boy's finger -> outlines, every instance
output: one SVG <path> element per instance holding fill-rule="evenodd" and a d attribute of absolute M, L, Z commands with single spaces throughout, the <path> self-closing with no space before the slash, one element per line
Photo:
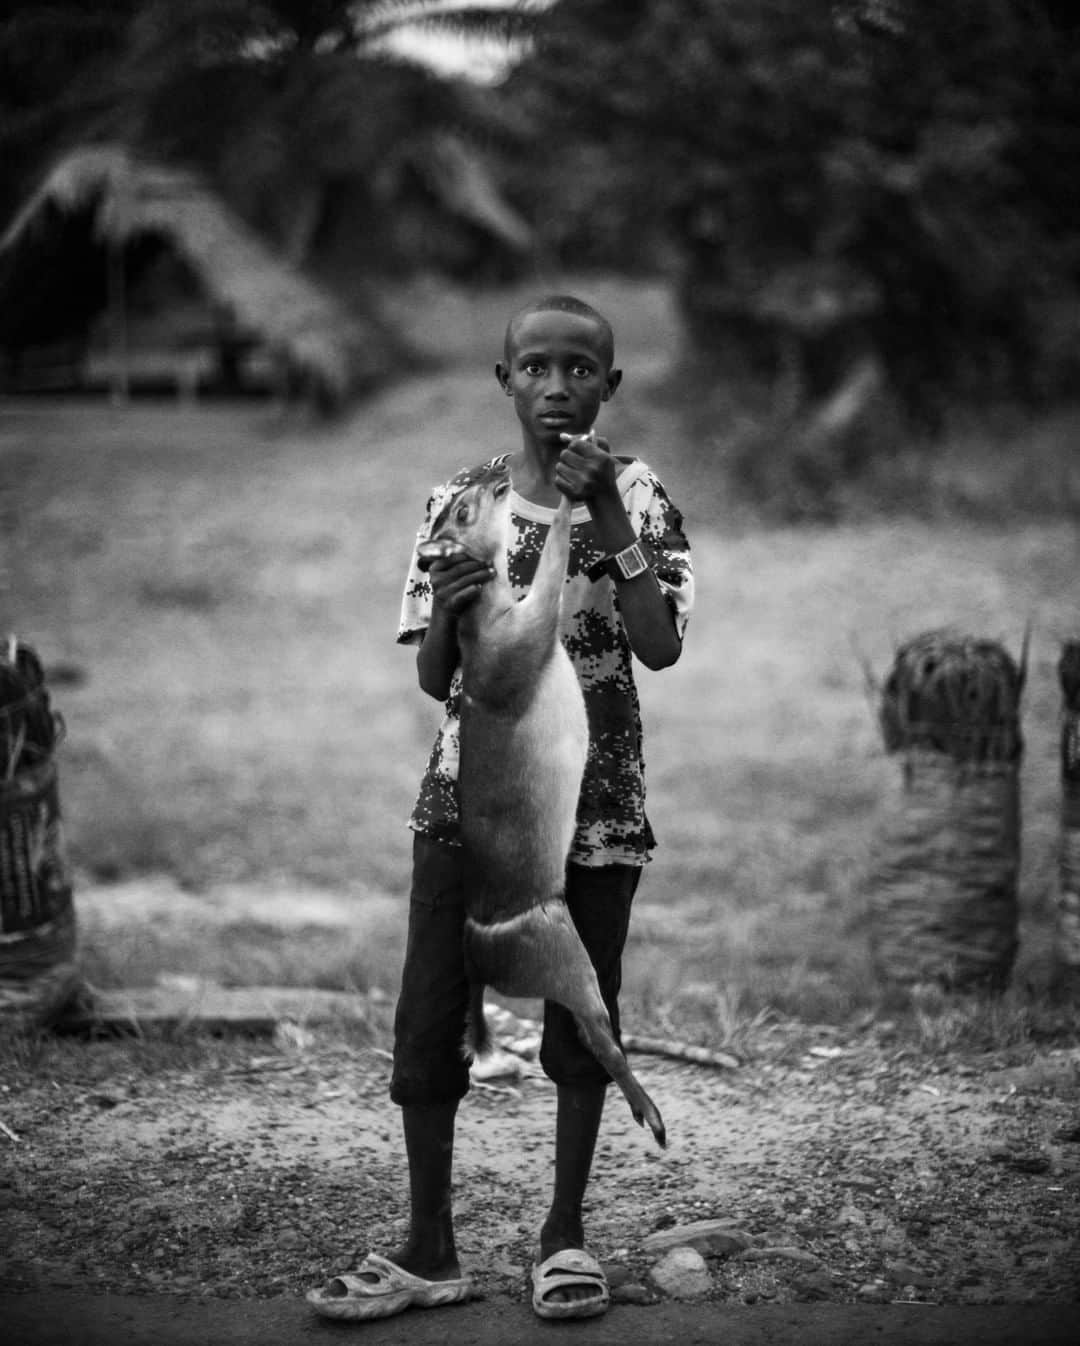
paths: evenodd
<path fill-rule="evenodd" d="M 578 480 L 582 484 L 596 480 L 602 471 L 596 459 L 586 459 L 564 450 L 556 466 L 556 473 L 563 472 Z"/>
<path fill-rule="evenodd" d="M 577 472 L 569 472 L 557 466 L 554 481 L 558 490 L 573 499 L 578 499 L 581 495 L 584 484 L 582 477 Z"/>
<path fill-rule="evenodd" d="M 597 466 L 602 464 L 611 457 L 606 451 L 590 454 L 577 452 L 574 447 L 567 447 L 560 451 L 558 462 L 565 465 L 573 470 L 586 471 L 594 470 Z"/>
<path fill-rule="evenodd" d="M 438 559 L 432 563 L 431 570 L 449 579 L 454 579 L 475 572 L 483 572 L 490 568 L 483 562 L 469 556 L 465 555 Z"/>
<path fill-rule="evenodd" d="M 446 576 L 440 587 L 444 592 L 451 594 L 457 593 L 470 586 L 478 586 L 490 581 L 494 576 L 493 568 L 475 562 L 457 573 Z"/>

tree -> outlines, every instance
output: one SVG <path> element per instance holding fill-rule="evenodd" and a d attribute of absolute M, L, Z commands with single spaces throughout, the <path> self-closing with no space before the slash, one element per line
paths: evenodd
<path fill-rule="evenodd" d="M 95 5 L 14 2 L 0 10 L 0 146 L 7 171 L 0 180 L 0 206 L 8 216 L 60 151 L 76 143 L 115 140 L 167 163 L 199 167 L 216 185 L 228 202 L 299 264 L 307 262 L 322 233 L 331 228 L 344 189 L 365 199 L 363 243 L 373 269 L 397 258 L 393 228 L 394 192 L 409 167 L 438 186 L 462 159 L 446 135 L 453 131 L 482 145 L 504 135 L 490 99 L 465 81 L 448 79 L 385 48 L 386 35 L 411 26 L 510 40 L 530 30 L 535 17 L 528 7 L 454 5 L 435 0 L 184 0 L 107 0 Z M 476 213 L 494 215 L 490 203 L 480 202 Z"/>
<path fill-rule="evenodd" d="M 688 329 L 710 362 L 734 341 L 774 366 L 782 360 L 784 329 L 807 331 L 837 312 L 876 350 L 908 406 L 928 413 L 946 396 L 1052 389 L 1058 352 L 1047 348 L 1045 313 L 1055 291 L 1075 295 L 1078 262 L 1075 169 L 1080 141 L 1080 84 L 1076 44 L 1060 40 L 1065 10 L 1037 0 L 958 0 L 946 6 L 886 0 L 558 0 L 538 32 L 533 51 L 509 84 L 512 95 L 530 108 L 536 126 L 538 201 L 555 245 L 578 247 L 592 236 L 628 254 L 646 238 L 647 256 L 675 269 Z M 837 348 L 836 323 L 821 346 Z"/>
<path fill-rule="evenodd" d="M 8 219 L 51 157 L 62 147 L 73 126 L 92 137 L 115 105 L 116 90 L 112 76 L 139 0 L 101 0 L 90 7 L 76 0 L 43 4 L 38 0 L 6 0 L 0 7 L 0 227 Z"/>
<path fill-rule="evenodd" d="M 321 231 L 330 227 L 343 184 L 365 196 L 368 209 L 364 243 L 378 255 L 380 246 L 394 252 L 386 198 L 404 161 L 427 163 L 433 139 L 453 128 L 480 141 L 499 134 L 488 104 L 472 87 L 390 53 L 380 42 L 391 30 L 418 24 L 462 34 L 517 36 L 531 25 L 531 15 L 516 8 L 444 5 L 435 0 L 187 0 L 181 7 L 166 0 L 143 0 L 133 25 L 125 65 L 126 107 L 135 142 L 170 161 L 195 162 L 209 172 L 231 203 L 298 262 L 306 262 Z"/>

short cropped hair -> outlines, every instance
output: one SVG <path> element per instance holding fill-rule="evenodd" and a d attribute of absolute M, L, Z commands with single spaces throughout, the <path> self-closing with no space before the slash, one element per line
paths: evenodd
<path fill-rule="evenodd" d="M 512 316 L 507 325 L 504 340 L 504 357 L 509 364 L 510 358 L 510 348 L 515 328 L 520 320 L 531 314 L 551 311 L 562 312 L 586 318 L 595 324 L 600 330 L 604 355 L 609 368 L 614 364 L 614 333 L 611 324 L 601 313 L 588 303 L 568 294 L 550 294 L 531 301 Z"/>

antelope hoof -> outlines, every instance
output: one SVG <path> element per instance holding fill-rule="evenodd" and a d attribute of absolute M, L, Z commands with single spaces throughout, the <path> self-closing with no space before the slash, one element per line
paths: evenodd
<path fill-rule="evenodd" d="M 666 1148 L 666 1128 L 658 1112 L 654 1111 L 655 1115 L 648 1118 L 648 1123 L 651 1130 L 658 1145 L 662 1148 Z M 639 1124 L 643 1124 L 643 1119 L 638 1117 Z"/>
<path fill-rule="evenodd" d="M 654 1108 L 647 1120 L 645 1113 L 640 1110 L 632 1110 L 632 1115 L 637 1124 L 642 1127 L 646 1125 L 646 1120 L 660 1148 L 666 1148 L 666 1128 L 658 1111 Z"/>

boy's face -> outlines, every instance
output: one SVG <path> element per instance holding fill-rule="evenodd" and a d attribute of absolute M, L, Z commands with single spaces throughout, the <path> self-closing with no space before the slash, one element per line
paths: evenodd
<path fill-rule="evenodd" d="M 581 435 L 591 430 L 601 404 L 613 395 L 621 379 L 621 371 L 611 368 L 611 349 L 603 329 L 592 318 L 555 310 L 525 313 L 512 324 L 508 334 L 504 361 L 497 363 L 496 372 L 499 383 L 514 400 L 516 413 L 528 438 L 541 446 L 562 448 L 561 434 Z"/>

